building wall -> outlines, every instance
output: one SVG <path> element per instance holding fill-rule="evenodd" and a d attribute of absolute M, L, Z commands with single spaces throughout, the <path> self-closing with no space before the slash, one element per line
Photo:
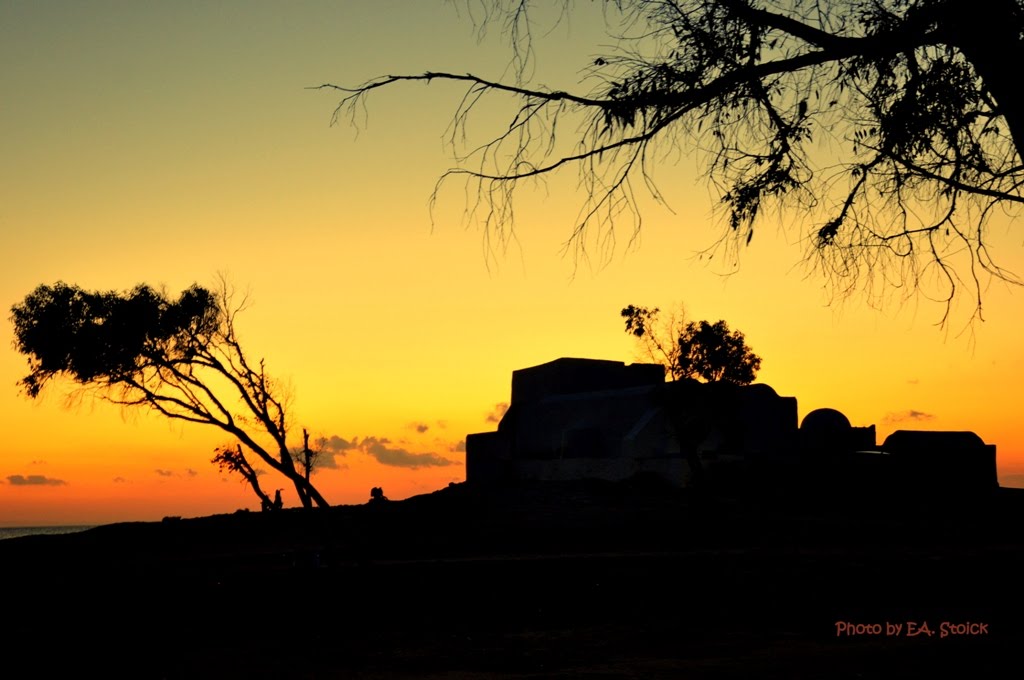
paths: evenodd
<path fill-rule="evenodd" d="M 908 488 L 926 491 L 948 492 L 952 491 L 985 492 L 998 488 L 998 479 L 996 467 L 996 446 L 984 444 L 979 436 L 972 432 L 915 431 L 901 430 L 891 434 L 882 445 L 882 450 L 888 453 Z"/>
<path fill-rule="evenodd" d="M 512 380 L 511 403 L 533 402 L 555 395 L 615 390 L 663 384 L 665 380 L 665 371 L 663 366 L 656 364 L 628 364 L 612 361 L 571 358 L 562 358 L 537 366 L 513 371 Z"/>
<path fill-rule="evenodd" d="M 853 428 L 846 417 L 833 409 L 819 409 L 807 415 L 798 430 L 796 398 L 780 396 L 768 385 L 705 384 L 687 379 L 665 384 L 662 366 L 579 359 L 562 359 L 513 372 L 511 405 L 495 432 L 467 436 L 467 479 L 471 481 L 596 479 L 621 480 L 642 472 L 655 472 L 674 484 L 684 485 L 711 468 L 773 471 L 800 484 L 827 487 L 848 484 L 864 489 L 881 488 L 951 492 L 991 490 L 998 487 L 994 448 L 972 433 L 904 431 L 893 433 L 876 453 L 874 426 Z"/>
<path fill-rule="evenodd" d="M 583 457 L 612 458 L 625 455 L 644 456 L 663 454 L 667 428 L 660 404 L 658 388 L 640 387 L 619 390 L 547 397 L 538 401 L 518 404 L 514 419 L 505 430 L 509 434 L 516 458 L 533 458 L 550 459 Z"/>

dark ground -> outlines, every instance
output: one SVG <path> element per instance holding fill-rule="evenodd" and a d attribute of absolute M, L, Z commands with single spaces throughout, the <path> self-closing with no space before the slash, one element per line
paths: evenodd
<path fill-rule="evenodd" d="M 81 534 L 0 540 L 0 563 L 5 583 L 2 677 L 261 678 L 827 678 L 1004 677 L 1023 655 L 1024 491 L 1005 489 L 988 498 L 938 501 L 819 492 L 813 497 L 784 494 L 775 498 L 696 496 L 644 482 L 553 484 L 484 489 L 460 485 L 409 500 L 306 513 L 296 510 L 105 526 Z M 987 624 L 987 634 L 941 637 L 942 622 Z M 836 636 L 839 621 L 883 625 L 881 635 Z M 933 634 L 907 635 L 907 622 L 926 623 Z M 900 635 L 885 635 L 885 622 L 904 624 Z"/>

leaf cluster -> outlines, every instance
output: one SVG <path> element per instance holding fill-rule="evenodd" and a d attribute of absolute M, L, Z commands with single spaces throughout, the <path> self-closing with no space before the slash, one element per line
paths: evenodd
<path fill-rule="evenodd" d="M 58 281 L 55 285 L 41 285 L 12 308 L 11 320 L 14 326 L 16 350 L 28 356 L 30 373 L 20 381 L 29 396 L 36 397 L 47 382 L 57 375 L 64 375 L 80 384 L 111 385 L 140 379 L 144 368 L 187 362 L 209 343 L 220 327 L 221 312 L 214 293 L 194 284 L 174 300 L 146 285 L 140 285 L 127 292 L 91 292 Z"/>
<path fill-rule="evenodd" d="M 625 330 L 640 342 L 648 358 L 665 365 L 671 378 L 677 380 L 690 378 L 708 382 L 726 382 L 738 384 L 748 384 L 754 381 L 762 360 L 747 346 L 744 334 L 736 330 L 730 330 L 724 319 L 713 323 L 707 321 L 685 322 L 685 313 L 673 317 L 666 325 L 659 322 L 660 310 L 629 305 L 620 312 L 625 321 Z"/>
<path fill-rule="evenodd" d="M 692 377 L 708 382 L 726 382 L 738 384 L 748 384 L 754 381 L 762 360 L 747 347 L 744 335 L 738 331 L 731 331 L 724 320 L 712 323 L 707 321 L 689 322 L 677 340 L 679 351 L 676 359 L 677 373 L 683 377 Z"/>
<path fill-rule="evenodd" d="M 27 356 L 30 373 L 19 382 L 32 399 L 54 378 L 65 377 L 82 386 L 95 388 L 101 398 L 126 408 L 147 408 L 169 419 L 213 426 L 231 435 L 240 445 L 219 449 L 214 460 L 223 470 L 241 475 L 262 500 L 266 500 L 256 481 L 256 473 L 242 448 L 291 481 L 304 507 L 329 505 L 306 475 L 297 471 L 288 445 L 288 391 L 266 373 L 263 360 L 250 362 L 235 330 L 234 317 L 246 304 L 232 302 L 232 290 L 224 279 L 216 292 L 194 284 L 175 299 L 144 284 L 127 291 L 90 292 L 68 284 L 41 285 L 12 308 L 16 350 Z"/>

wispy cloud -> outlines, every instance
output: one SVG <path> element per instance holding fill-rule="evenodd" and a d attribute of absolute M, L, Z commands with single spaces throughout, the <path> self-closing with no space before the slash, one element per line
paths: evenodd
<path fill-rule="evenodd" d="M 63 480 L 51 478 L 41 475 L 11 475 L 6 478 L 9 485 L 18 486 L 60 486 L 68 484 Z"/>
<path fill-rule="evenodd" d="M 414 429 L 416 432 L 421 434 L 427 432 L 430 426 L 425 423 L 419 422 L 415 423 L 411 423 L 407 426 L 411 429 Z"/>
<path fill-rule="evenodd" d="M 344 457 L 352 448 L 352 443 L 345 439 L 336 435 L 329 437 L 322 437 L 317 440 L 315 444 L 320 453 L 316 463 L 317 467 L 323 469 L 342 469 L 348 466 L 338 461 L 338 457 Z"/>
<path fill-rule="evenodd" d="M 909 421 L 927 421 L 936 418 L 933 414 L 913 409 L 900 412 L 893 412 L 887 413 L 882 422 L 890 424 Z"/>
<path fill-rule="evenodd" d="M 507 411 L 509 407 L 508 402 L 498 402 L 494 407 L 490 413 L 485 416 L 485 422 L 498 423 Z"/>
<path fill-rule="evenodd" d="M 199 473 L 195 470 L 187 467 L 183 473 L 177 472 L 173 470 L 161 469 L 155 469 L 154 471 L 159 477 L 170 478 L 174 477 L 181 478 L 188 478 L 190 479 L 196 477 Z"/>
<path fill-rule="evenodd" d="M 451 452 L 465 452 L 466 448 L 466 442 L 464 438 L 451 447 Z"/>
<path fill-rule="evenodd" d="M 424 467 L 436 467 L 452 465 L 456 463 L 431 452 L 423 453 L 415 453 L 403 448 L 388 446 L 391 442 L 385 438 L 367 437 L 358 443 L 358 448 L 375 459 L 383 465 L 416 469 Z"/>
<path fill-rule="evenodd" d="M 368 436 L 361 439 L 357 437 L 349 441 L 336 435 L 318 440 L 318 445 L 330 459 L 331 463 L 336 463 L 335 456 L 345 456 L 351 452 L 358 452 L 370 456 L 383 465 L 413 469 L 459 465 L 459 462 L 450 460 L 433 452 L 415 452 L 396 444 L 387 437 Z"/>

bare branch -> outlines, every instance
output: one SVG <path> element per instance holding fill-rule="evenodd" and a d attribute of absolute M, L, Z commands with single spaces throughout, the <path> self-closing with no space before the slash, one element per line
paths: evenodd
<path fill-rule="evenodd" d="M 466 217 L 481 220 L 487 242 L 494 235 L 506 243 L 514 228 L 513 196 L 525 180 L 538 180 L 571 166 L 579 172 L 583 204 L 565 247 L 586 258 L 585 234 L 596 226 L 604 233 L 601 243 L 612 247 L 617 224 L 624 213 L 632 217 L 635 239 L 641 224 L 635 187 L 645 186 L 656 201 L 664 200 L 653 179 L 651 162 L 659 148 L 678 149 L 686 139 L 703 153 L 709 182 L 720 189 L 732 253 L 748 242 L 765 207 L 797 208 L 806 216 L 813 259 L 824 262 L 836 290 L 845 293 L 875 284 L 933 295 L 921 275 L 934 265 L 941 290 L 955 290 L 961 282 L 950 258 L 967 253 L 963 279 L 979 296 L 984 276 L 1016 281 L 988 255 L 984 225 L 995 207 L 1024 205 L 1024 166 L 1016 140 L 1024 140 L 1024 95 L 1002 66 L 1024 56 L 1024 11 L 1015 0 L 992 0 L 983 21 L 965 0 L 862 0 L 787 2 L 736 0 L 610 0 L 602 4 L 618 22 L 617 51 L 591 60 L 585 72 L 600 84 L 587 94 L 533 87 L 525 75 L 534 51 L 528 23 L 529 0 L 480 0 L 479 30 L 496 20 L 513 45 L 512 84 L 464 73 L 428 71 L 418 75 L 387 75 L 350 88 L 327 84 L 315 88 L 342 92 L 332 124 L 347 110 L 352 118 L 371 92 L 404 83 L 446 81 L 468 85 L 457 105 L 447 137 L 458 165 L 442 174 L 431 196 L 432 208 L 446 179 L 464 178 L 469 194 Z M 466 142 L 466 124 L 486 94 L 504 96 L 517 104 L 508 124 L 480 145 Z M 951 250 L 946 233 L 967 251 Z M 822 140 L 828 140 L 833 150 L 822 153 Z M 952 299 L 938 293 L 948 311 Z M 989 36 L 983 27 L 1000 23 Z"/>

